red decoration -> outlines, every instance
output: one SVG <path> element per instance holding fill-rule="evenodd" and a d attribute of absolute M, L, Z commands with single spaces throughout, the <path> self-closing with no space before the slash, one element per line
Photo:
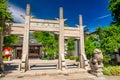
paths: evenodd
<path fill-rule="evenodd" d="M 9 47 L 5 47 L 4 50 L 11 51 L 13 49 Z"/>
<path fill-rule="evenodd" d="M 8 59 L 10 56 L 10 54 L 5 55 Z"/>
<path fill-rule="evenodd" d="M 12 48 L 8 47 L 5 47 L 4 49 L 5 55 L 8 59 L 11 55 Z"/>

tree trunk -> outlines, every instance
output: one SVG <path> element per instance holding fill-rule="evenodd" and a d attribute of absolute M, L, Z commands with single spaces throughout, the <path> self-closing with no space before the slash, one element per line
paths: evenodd
<path fill-rule="evenodd" d="M 3 61 L 2 56 L 3 43 L 3 39 L 2 32 L 0 32 L 0 74 L 3 73 L 4 69 Z"/>
<path fill-rule="evenodd" d="M 3 63 L 2 58 L 2 49 L 3 45 L 2 47 L 3 41 L 2 31 L 1 33 L 0 31 L 0 63 Z"/>

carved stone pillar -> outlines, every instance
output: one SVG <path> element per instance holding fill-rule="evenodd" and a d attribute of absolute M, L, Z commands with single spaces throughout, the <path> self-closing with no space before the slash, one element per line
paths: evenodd
<path fill-rule="evenodd" d="M 80 34 L 79 47 L 80 45 L 79 49 L 80 48 L 79 52 L 80 56 L 79 55 L 80 61 L 80 67 L 82 68 L 86 68 L 86 66 L 88 66 L 87 58 L 86 57 L 85 53 L 84 40 L 84 27 L 82 23 L 82 15 L 80 15 L 79 18 L 79 24 Z"/>
<path fill-rule="evenodd" d="M 60 33 L 59 31 L 59 67 L 58 65 L 59 69 L 64 70 L 65 70 L 65 64 L 64 51 L 64 25 L 63 12 L 63 8 L 60 8 L 60 15 L 59 24 L 60 28 L 59 26 L 60 31 L 59 29 Z"/>
<path fill-rule="evenodd" d="M 21 68 L 24 73 L 28 68 L 29 64 L 28 66 L 28 60 L 29 46 L 29 34 L 30 20 L 30 6 L 31 5 L 27 4 L 26 14 L 25 18 L 25 22 L 24 33 L 23 44 L 23 48 L 22 52 L 23 50 L 22 55 L 22 61 Z"/>

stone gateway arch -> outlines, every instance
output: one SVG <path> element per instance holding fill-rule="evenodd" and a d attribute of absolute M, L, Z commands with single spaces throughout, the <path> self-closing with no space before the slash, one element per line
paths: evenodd
<path fill-rule="evenodd" d="M 78 27 L 64 27 L 64 23 L 66 19 L 63 18 L 63 10 L 62 6 L 60 9 L 59 16 L 59 18 L 55 20 L 53 20 L 37 19 L 32 17 L 30 14 L 30 5 L 28 4 L 27 3 L 26 14 L 24 18 L 25 20 L 24 24 L 14 23 L 11 25 L 9 26 L 11 26 L 11 30 L 10 34 L 18 34 L 23 35 L 23 44 L 22 57 L 21 61 L 20 68 L 23 72 L 27 71 L 29 67 L 28 52 L 29 54 L 29 32 L 32 31 L 42 31 L 57 32 L 59 35 L 59 53 L 58 68 L 61 70 L 65 70 L 66 62 L 65 63 L 64 51 L 65 53 L 64 44 L 64 39 L 67 37 L 73 37 L 79 41 L 79 56 L 78 56 L 79 58 L 80 68 L 84 68 L 86 69 L 88 65 L 87 59 L 85 54 L 84 41 L 84 27 L 82 23 L 82 15 L 79 15 L 79 25 L 76 26 Z"/>

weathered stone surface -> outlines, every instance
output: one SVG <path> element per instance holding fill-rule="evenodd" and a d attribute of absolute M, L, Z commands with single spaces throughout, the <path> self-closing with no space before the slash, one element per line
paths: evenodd
<path fill-rule="evenodd" d="M 103 69 L 103 55 L 101 50 L 97 49 L 95 49 L 93 53 L 94 53 L 94 57 L 90 59 L 90 61 L 91 73 L 97 76 L 103 76 L 102 70 L 103 72 L 102 67 Z"/>

